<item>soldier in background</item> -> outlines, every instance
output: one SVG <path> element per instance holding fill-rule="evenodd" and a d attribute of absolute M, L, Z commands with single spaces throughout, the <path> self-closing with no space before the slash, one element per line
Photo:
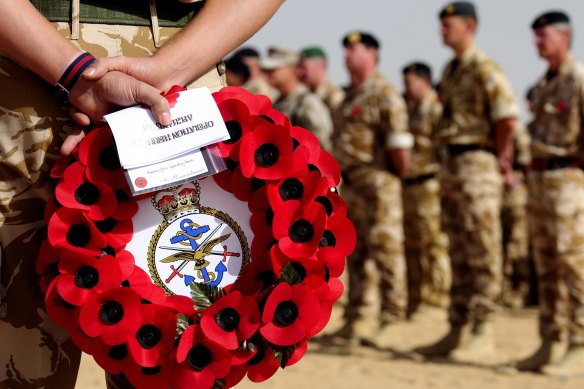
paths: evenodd
<path fill-rule="evenodd" d="M 516 127 L 513 134 L 514 146 L 513 176 L 514 180 L 510 185 L 506 185 L 504 190 L 501 214 L 504 264 L 503 270 L 504 274 L 502 300 L 504 305 L 514 308 L 521 308 L 525 306 L 530 294 L 531 270 L 530 248 L 528 234 L 527 211 L 527 187 L 525 173 L 531 161 L 530 152 L 530 137 L 526 126 L 516 120 Z"/>
<path fill-rule="evenodd" d="M 573 57 L 570 51 L 572 28 L 568 16 L 562 12 L 548 12 L 537 18 L 532 25 L 539 54 L 548 64 L 548 70 L 533 88 L 534 119 L 530 127 L 532 139 L 531 148 L 533 160 L 528 174 L 529 202 L 529 225 L 539 285 L 539 318 L 541 345 L 531 356 L 517 363 L 517 368 L 521 370 L 542 370 L 546 374 L 568 376 L 584 373 L 584 173 L 580 168 L 583 154 L 584 66 Z"/>
<path fill-rule="evenodd" d="M 344 91 L 335 85 L 328 79 L 327 72 L 327 58 L 323 48 L 316 47 L 308 47 L 301 50 L 299 68 L 299 78 L 309 90 L 319 96 L 325 103 L 331 112 L 334 112 L 342 102 L 344 98 Z"/>
<path fill-rule="evenodd" d="M 234 52 L 232 58 L 239 57 L 243 61 L 248 68 L 250 75 L 248 81 L 244 84 L 242 86 L 249 91 L 254 94 L 267 95 L 272 101 L 275 101 L 277 97 L 277 91 L 271 87 L 260 67 L 260 57 L 259 53 L 256 49 L 249 47 L 244 47 Z"/>
<path fill-rule="evenodd" d="M 439 167 L 437 139 L 438 124 L 442 114 L 442 106 L 432 86 L 431 69 L 426 63 L 414 62 L 404 67 L 402 71 L 405 89 L 405 97 L 408 110 L 409 126 L 415 141 L 411 156 L 410 168 L 403 182 L 405 250 L 408 273 L 408 314 L 419 316 L 431 312 L 431 307 L 445 309 L 448 305 L 451 280 L 450 261 L 448 254 L 447 239 L 441 228 L 440 186 L 438 179 Z"/>
<path fill-rule="evenodd" d="M 278 99 L 274 102 L 273 107 L 288 116 L 292 125 L 305 128 L 313 132 L 325 150 L 330 150 L 333 125 L 329 110 L 321 99 L 305 87 L 298 78 L 298 70 L 299 54 L 294 51 L 277 48 L 270 48 L 267 57 L 262 60 L 261 67 L 265 71 L 269 82 L 279 93 Z"/>
<path fill-rule="evenodd" d="M 240 56 L 233 56 L 225 61 L 226 71 L 226 82 L 228 86 L 237 86 L 241 87 L 245 85 L 248 81 L 250 77 L 250 73 L 249 69 Z"/>
<path fill-rule="evenodd" d="M 455 56 L 447 65 L 442 76 L 439 92 L 443 106 L 443 115 L 440 124 L 440 135 L 446 147 L 446 155 L 441 174 L 443 201 L 444 230 L 448 233 L 452 266 L 452 283 L 449 316 L 450 330 L 443 338 L 430 346 L 417 348 L 417 352 L 428 357 L 448 355 L 455 360 L 462 362 L 481 363 L 496 355 L 492 319 L 501 290 L 502 272 L 501 222 L 500 218 L 503 181 L 512 182 L 512 134 L 519 111 L 511 86 L 499 66 L 474 44 L 474 37 L 477 26 L 477 14 L 474 5 L 468 2 L 454 2 L 443 8 L 439 15 L 443 42 L 453 50 Z"/>
<path fill-rule="evenodd" d="M 392 342 L 391 324 L 405 317 L 407 303 L 406 274 L 404 254 L 400 179 L 406 172 L 409 162 L 409 151 L 413 145 L 413 138 L 407 129 L 407 113 L 403 99 L 377 70 L 379 41 L 369 33 L 353 32 L 344 37 L 342 42 L 345 49 L 345 63 L 350 75 L 351 83 L 347 89 L 345 99 L 335 114 L 335 128 L 333 152 L 340 164 L 344 180 L 343 192 L 349 215 L 357 230 L 357 244 L 354 252 L 348 259 L 348 301 L 345 313 L 345 325 L 333 335 L 346 339 L 356 339 L 368 342 L 373 341 Z M 375 303 L 366 298 L 372 292 L 380 297 L 381 306 L 380 311 L 375 311 Z M 378 277 L 366 272 L 366 263 L 371 260 L 375 262 Z M 371 281 L 376 278 L 380 279 L 378 289 L 372 291 L 376 286 Z"/>

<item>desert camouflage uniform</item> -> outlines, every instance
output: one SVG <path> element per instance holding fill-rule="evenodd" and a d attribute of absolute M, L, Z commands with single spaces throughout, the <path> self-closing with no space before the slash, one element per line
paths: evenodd
<path fill-rule="evenodd" d="M 527 215 L 527 187 L 525 171 L 531 160 L 530 151 L 530 137 L 526 127 L 517 120 L 513 136 L 514 140 L 514 169 L 515 185 L 511 188 L 504 188 L 501 214 L 504 264 L 503 302 L 510 306 L 523 306 L 528 296 L 531 277 L 531 262 L 529 245 Z"/>
<path fill-rule="evenodd" d="M 263 77 L 257 77 L 245 83 L 242 87 L 246 89 L 250 92 L 254 94 L 264 95 L 269 97 L 272 101 L 276 100 L 278 94 L 276 90 L 270 86 L 270 85 Z"/>
<path fill-rule="evenodd" d="M 502 274 L 501 229 L 500 216 L 503 184 L 496 157 L 491 150 L 494 146 L 494 125 L 498 120 L 518 117 L 518 108 L 510 85 L 500 68 L 477 47 L 473 45 L 466 50 L 459 59 L 452 60 L 445 68 L 440 85 L 440 94 L 443 105 L 443 115 L 440 125 L 440 135 L 447 145 L 448 153 L 441 174 L 442 179 L 444 227 L 449 238 L 452 273 L 451 304 L 449 314 L 450 323 L 460 325 L 472 320 L 476 323 L 484 322 L 495 308 L 495 303 L 501 291 Z"/>
<path fill-rule="evenodd" d="M 342 88 L 340 88 L 327 79 L 327 80 L 318 86 L 314 92 L 318 96 L 319 96 L 332 113 L 340 106 L 343 101 L 345 94 Z"/>
<path fill-rule="evenodd" d="M 450 260 L 448 254 L 447 239 L 441 228 L 440 186 L 438 179 L 439 167 L 437 137 L 438 123 L 442 114 L 442 106 L 434 90 L 430 90 L 416 106 L 408 105 L 409 128 L 414 136 L 415 141 L 411 156 L 410 168 L 403 184 L 404 231 L 405 235 L 405 250 L 408 272 L 408 312 L 413 313 L 421 303 L 442 307 L 447 307 L 451 281 Z"/>
<path fill-rule="evenodd" d="M 331 116 L 329 111 L 322 100 L 300 83 L 297 88 L 286 96 L 280 96 L 274 103 L 274 108 L 284 113 L 290 120 L 292 125 L 302 127 L 307 129 L 314 133 L 324 149 L 330 150 L 331 146 L 331 138 L 333 127 Z"/>
<path fill-rule="evenodd" d="M 0 276 L 0 388 L 74 388 L 81 353 L 69 339 L 67 333 L 48 318 L 44 306 L 44 295 L 40 290 L 35 264 L 40 244 L 46 236 L 43 214 L 46 202 L 54 190 L 49 174 L 51 166 L 59 157 L 60 145 L 73 127 L 67 111 L 54 97 L 49 86 L 37 76 L 0 54 L 0 192 L 0 241 L 1 247 Z M 97 57 L 124 55 L 137 56 L 151 55 L 155 50 L 150 28 L 124 25 L 82 24 L 80 26 L 80 39 L 73 42 Z M 216 90 L 225 83 L 215 68 L 194 84 Z M 160 43 L 176 33 L 179 29 L 161 27 Z M 55 23 L 56 28 L 66 37 L 70 37 L 71 26 L 67 23 Z"/>
<path fill-rule="evenodd" d="M 372 323 L 388 324 L 404 317 L 407 303 L 406 272 L 404 255 L 400 180 L 390 172 L 387 157 L 388 148 L 401 147 L 404 137 L 411 141 L 407 128 L 407 113 L 403 100 L 380 74 L 376 72 L 357 88 L 348 90 L 345 100 L 335 114 L 335 128 L 333 152 L 340 164 L 344 179 L 342 191 L 351 219 L 355 224 L 357 232 L 357 244 L 354 252 L 348 259 L 348 302 L 344 316 L 349 324 L 361 318 Z M 374 261 L 379 276 L 368 274 L 365 267 L 368 260 Z M 364 298 L 381 293 L 381 313 L 375 313 L 375 299 Z M 375 286 L 369 281 L 379 277 L 379 289 L 371 291 Z"/>
<path fill-rule="evenodd" d="M 583 155 L 583 150 L 584 79 L 584 66 L 570 55 L 561 66 L 557 74 L 547 74 L 536 85 L 534 91 L 534 119 L 531 129 L 534 166 L 545 164 L 549 168 L 530 171 L 528 175 L 529 199 L 528 207 L 530 231 L 539 284 L 540 318 L 540 333 L 543 339 L 558 340 L 568 337 L 572 345 L 584 345 L 584 172 L 576 166 Z"/>

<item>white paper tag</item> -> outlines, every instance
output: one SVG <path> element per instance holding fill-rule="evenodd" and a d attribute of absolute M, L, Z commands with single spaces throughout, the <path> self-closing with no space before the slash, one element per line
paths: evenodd
<path fill-rule="evenodd" d="M 206 163 L 202 150 L 196 150 L 188 154 L 154 164 L 146 166 L 128 169 L 126 171 L 127 180 L 134 195 L 162 189 L 177 185 L 205 175 L 209 172 L 209 168 Z"/>
<path fill-rule="evenodd" d="M 146 166 L 172 159 L 211 144 L 229 139 L 229 134 L 218 108 L 208 88 L 198 88 L 181 92 L 176 104 L 171 110 L 172 121 L 170 125 L 164 127 L 155 121 L 150 110 L 138 106 L 132 107 L 104 116 L 112 131 L 116 144 L 121 165 L 126 169 Z"/>

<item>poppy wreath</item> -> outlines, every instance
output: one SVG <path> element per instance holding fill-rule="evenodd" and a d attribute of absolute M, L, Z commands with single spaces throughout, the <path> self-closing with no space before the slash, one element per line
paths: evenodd
<path fill-rule="evenodd" d="M 133 234 L 132 218 L 138 210 L 137 201 L 130 195 L 109 129 L 105 124 L 89 133 L 70 156 L 57 160 L 50 173 L 57 187 L 46 208 L 45 219 L 48 226 L 48 238 L 42 244 L 37 264 L 41 287 L 46 295 L 47 312 L 54 321 L 66 328 L 75 344 L 111 374 L 124 374 L 135 387 L 162 388 L 230 388 L 247 376 L 253 382 L 265 381 L 277 371 L 298 362 L 307 351 L 307 340 L 320 332 L 329 321 L 333 304 L 342 294 L 343 286 L 339 279 L 344 269 L 345 257 L 351 253 L 356 243 L 355 229 L 347 217 L 345 204 L 334 188 L 339 184 L 340 172 L 336 160 L 321 148 L 315 136 L 306 129 L 292 126 L 286 116 L 272 107 L 269 99 L 237 87 L 226 87 L 213 95 L 232 139 L 220 143 L 216 151 L 226 161 L 227 169 L 212 177 L 219 186 L 247 204 L 251 212 L 250 227 L 255 236 L 251 244 L 251 263 L 243 269 L 234 283 L 224 288 L 194 282 L 190 284 L 191 296 L 166 295 L 135 262 L 133 255 L 125 249 Z M 166 95 L 172 105 L 182 88 L 173 87 Z"/>

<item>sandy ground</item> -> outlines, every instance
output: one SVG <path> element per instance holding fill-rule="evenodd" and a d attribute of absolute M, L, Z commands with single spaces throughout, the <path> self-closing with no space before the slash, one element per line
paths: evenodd
<path fill-rule="evenodd" d="M 285 389 L 314 388 L 354 389 L 360 387 L 370 389 L 455 389 L 460 388 L 483 389 L 524 389 L 584 389 L 584 377 L 564 379 L 552 378 L 540 374 L 518 373 L 504 365 L 529 354 L 539 345 L 535 309 L 526 310 L 505 310 L 498 315 L 495 324 L 495 328 L 499 353 L 496 360 L 482 366 L 454 364 L 446 360 L 429 362 L 420 361 L 406 353 L 398 354 L 366 347 L 326 347 L 317 342 L 311 343 L 307 354 L 298 364 L 279 372 L 267 382 L 256 384 L 244 380 L 238 387 L 240 389 Z M 442 320 L 425 320 L 395 324 L 395 330 L 405 348 L 410 348 L 433 341 L 447 331 L 447 324 Z M 103 373 L 90 356 L 84 355 L 77 386 L 82 389 L 105 388 Z M 326 330 L 333 330 L 339 321 L 334 319 Z"/>

